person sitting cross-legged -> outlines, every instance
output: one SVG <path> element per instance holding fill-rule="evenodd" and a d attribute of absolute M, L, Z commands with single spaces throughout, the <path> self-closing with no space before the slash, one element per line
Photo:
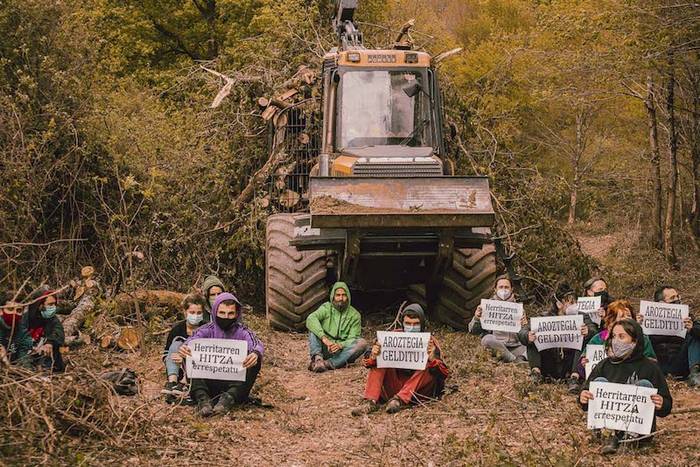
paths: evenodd
<path fill-rule="evenodd" d="M 363 354 L 367 346 L 366 341 L 361 338 L 361 315 L 351 304 L 350 290 L 344 282 L 336 282 L 333 286 L 330 293 L 330 299 L 309 315 L 306 320 L 306 325 L 309 332 L 308 336 L 310 357 L 309 371 L 320 372 L 341 368 L 354 361 Z"/>
<path fill-rule="evenodd" d="M 425 370 L 412 370 L 388 368 L 377 368 L 377 359 L 381 352 L 381 345 L 377 342 L 363 361 L 364 365 L 370 369 L 366 384 L 363 403 L 351 412 L 354 416 L 371 413 L 379 409 L 379 402 L 388 401 L 385 409 L 387 413 L 395 413 L 402 409 L 421 401 L 440 397 L 443 392 L 445 379 L 449 377 L 449 371 L 442 358 L 440 347 L 436 339 L 431 336 L 428 346 L 428 361 Z M 396 331 L 413 332 L 425 332 L 426 320 L 424 312 L 421 306 L 417 304 L 411 304 L 404 309 L 401 316 L 402 327 Z"/>

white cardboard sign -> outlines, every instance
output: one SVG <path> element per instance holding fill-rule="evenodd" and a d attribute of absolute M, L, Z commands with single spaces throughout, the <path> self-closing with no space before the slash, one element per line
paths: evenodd
<path fill-rule="evenodd" d="M 377 340 L 381 348 L 380 354 L 377 358 L 377 368 L 384 368 L 409 369 L 416 370 L 424 370 L 427 364 L 428 358 L 427 350 L 430 339 L 430 333 L 418 332 L 399 332 L 377 331 Z"/>
<path fill-rule="evenodd" d="M 605 346 L 601 344 L 599 345 L 594 344 L 592 345 L 590 344 L 586 346 L 586 352 L 585 356 L 587 360 L 585 367 L 585 374 L 587 379 L 589 377 L 594 367 L 601 361 L 606 358 Z"/>
<path fill-rule="evenodd" d="M 684 325 L 683 320 L 689 316 L 689 305 L 663 303 L 646 301 L 640 301 L 640 313 L 643 317 L 642 327 L 645 335 L 659 335 L 685 337 L 687 331 Z"/>
<path fill-rule="evenodd" d="M 601 296 L 594 296 L 592 297 L 579 297 L 577 300 L 577 308 L 578 312 L 583 314 L 587 314 L 596 325 L 600 325 L 601 317 L 599 313 L 599 309 L 601 308 Z"/>
<path fill-rule="evenodd" d="M 581 327 L 583 324 L 583 315 L 572 315 L 570 316 L 559 316 L 537 317 L 531 318 L 531 329 L 535 334 L 535 345 L 538 351 L 554 348 L 569 348 L 581 351 L 583 343 L 583 337 L 581 334 Z"/>
<path fill-rule="evenodd" d="M 210 379 L 232 381 L 245 381 L 246 371 L 242 364 L 248 354 L 247 341 L 224 339 L 206 339 L 195 339 L 188 344 L 192 355 L 186 359 L 186 371 L 189 379 Z"/>
<path fill-rule="evenodd" d="M 480 319 L 481 327 L 485 330 L 496 331 L 517 332 L 522 328 L 521 321 L 523 314 L 523 304 L 504 301 L 481 299 L 481 305 L 482 315 Z"/>
<path fill-rule="evenodd" d="M 643 435 L 650 434 L 653 421 L 655 408 L 651 396 L 657 393 L 657 389 L 627 384 L 620 384 L 605 382 L 591 382 L 589 391 L 593 393 L 593 399 L 589 401 L 587 423 L 589 429 L 605 429 L 626 431 Z"/>

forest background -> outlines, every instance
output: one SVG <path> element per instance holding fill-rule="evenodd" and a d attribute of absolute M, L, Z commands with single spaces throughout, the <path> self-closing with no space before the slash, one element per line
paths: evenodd
<path fill-rule="evenodd" d="M 330 24 L 334 2 L 327 0 L 63 0 L 2 0 L 0 12 L 0 288 L 16 289 L 25 278 L 60 285 L 81 265 L 94 264 L 111 294 L 139 286 L 188 290 L 207 272 L 219 273 L 251 303 L 263 304 L 264 219 L 277 209 L 274 203 L 264 208 L 254 200 L 267 196 L 267 184 L 257 185 L 253 200 L 239 208 L 232 203 L 269 155 L 269 127 L 255 101 L 273 94 L 302 64 L 318 69 L 321 55 L 336 43 Z M 369 47 L 388 46 L 403 22 L 416 17 L 414 44 L 435 54 L 461 46 L 465 50 L 440 64 L 448 119 L 454 129 L 447 143 L 458 173 L 489 175 L 498 211 L 498 234 L 518 257 L 517 268 L 534 297 L 545 299 L 561 279 L 577 285 L 600 266 L 581 251 L 576 235 L 621 235 L 630 260 L 605 272 L 629 294 L 647 295 L 656 283 L 669 277 L 686 277 L 697 266 L 700 231 L 700 8 L 694 2 L 637 0 L 370 0 L 362 2 L 358 20 Z M 209 106 L 224 82 L 201 66 L 221 72 L 235 81 L 229 95 L 216 109 Z"/>

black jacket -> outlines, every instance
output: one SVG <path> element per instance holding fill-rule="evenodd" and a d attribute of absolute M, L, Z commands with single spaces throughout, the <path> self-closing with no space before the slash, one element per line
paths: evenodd
<path fill-rule="evenodd" d="M 656 353 L 659 364 L 663 366 L 674 360 L 684 345 L 686 340 L 691 336 L 700 339 L 700 319 L 694 319 L 692 328 L 688 330 L 685 338 L 674 336 L 668 336 L 650 335 L 649 338 L 652 344 L 655 353 Z"/>
<path fill-rule="evenodd" d="M 655 416 L 664 417 L 671 412 L 673 400 L 663 373 L 657 364 L 643 355 L 644 343 L 643 335 L 640 325 L 634 321 L 637 332 L 636 345 L 631 355 L 623 361 L 614 361 L 609 357 L 597 364 L 580 390 L 588 390 L 592 381 L 599 377 L 605 377 L 610 383 L 627 384 L 634 384 L 638 381 L 644 379 L 648 380 L 663 398 L 662 408 L 655 410 Z M 581 404 L 583 410 L 587 410 L 589 404 Z M 652 432 L 656 431 L 656 419 L 652 426 Z"/>

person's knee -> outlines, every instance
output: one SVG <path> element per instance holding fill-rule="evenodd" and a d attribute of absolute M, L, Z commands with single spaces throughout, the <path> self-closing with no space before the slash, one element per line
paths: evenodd
<path fill-rule="evenodd" d="M 608 382 L 608 379 L 604 377 L 598 377 L 594 379 L 593 382 Z"/>
<path fill-rule="evenodd" d="M 646 379 L 643 379 L 636 382 L 636 386 L 649 388 L 653 388 L 654 387 L 652 383 L 650 381 Z"/>
<path fill-rule="evenodd" d="M 352 348 L 353 346 L 354 353 L 364 353 L 368 346 L 368 344 L 366 340 L 362 338 L 357 338 L 352 344 Z"/>

